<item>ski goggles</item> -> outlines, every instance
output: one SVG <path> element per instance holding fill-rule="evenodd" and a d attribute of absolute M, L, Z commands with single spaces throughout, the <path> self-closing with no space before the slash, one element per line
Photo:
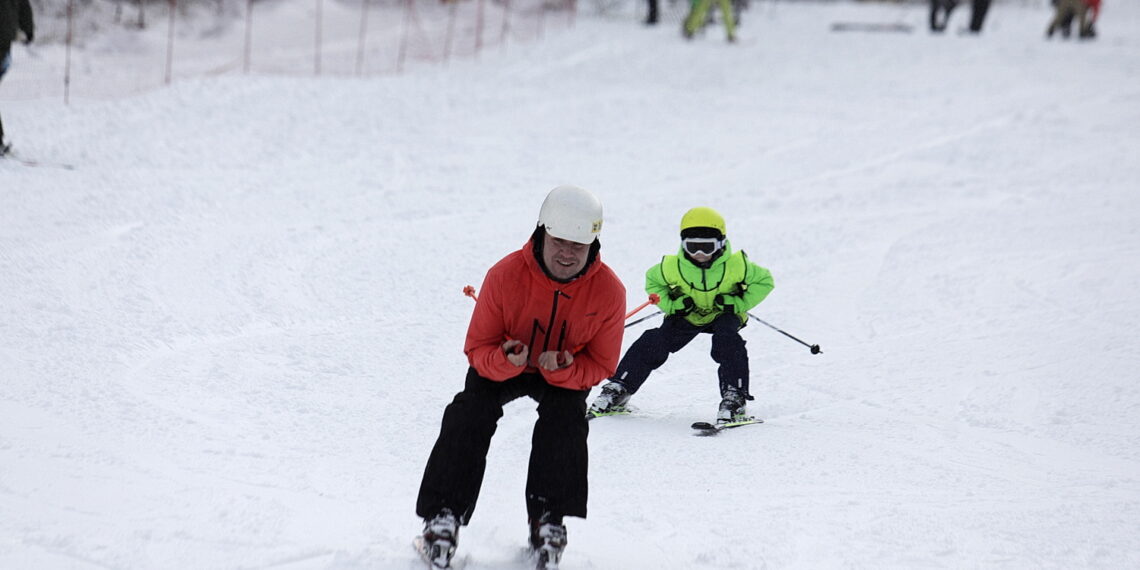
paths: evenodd
<path fill-rule="evenodd" d="M 695 255 L 699 254 L 710 255 L 724 247 L 724 240 L 715 238 L 687 238 L 682 241 L 684 251 L 690 255 Z"/>

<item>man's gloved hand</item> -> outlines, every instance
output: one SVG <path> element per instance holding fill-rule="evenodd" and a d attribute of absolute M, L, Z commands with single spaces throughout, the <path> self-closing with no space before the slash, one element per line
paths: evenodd
<path fill-rule="evenodd" d="M 25 33 L 25 38 L 23 42 L 26 46 L 27 45 L 33 42 L 34 37 L 34 33 Z"/>
<path fill-rule="evenodd" d="M 541 354 L 538 359 L 538 364 L 541 368 L 552 371 L 570 366 L 573 361 L 573 355 L 568 351 L 548 351 Z"/>
<path fill-rule="evenodd" d="M 502 344 L 502 348 L 509 362 L 518 367 L 526 366 L 529 356 L 529 350 L 527 346 L 520 341 L 516 340 L 508 340 Z"/>

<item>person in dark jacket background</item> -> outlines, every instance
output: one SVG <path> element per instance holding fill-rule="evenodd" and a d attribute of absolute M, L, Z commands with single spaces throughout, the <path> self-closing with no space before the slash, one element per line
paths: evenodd
<path fill-rule="evenodd" d="M 645 21 L 643 22 L 647 25 L 654 25 L 658 23 L 659 19 L 659 9 L 658 0 L 647 0 L 648 13 Z"/>
<path fill-rule="evenodd" d="M 952 12 L 957 6 L 957 0 L 930 0 L 930 29 L 935 32 L 940 32 L 944 31 Z"/>
<path fill-rule="evenodd" d="M 980 33 L 983 26 L 986 15 L 990 6 L 991 0 L 972 0 L 971 13 L 971 18 L 969 27 L 969 31 L 975 34 Z"/>
<path fill-rule="evenodd" d="M 31 43 L 34 38 L 34 19 L 29 0 L 0 0 L 0 80 L 4 76 L 11 64 L 11 44 L 16 38 L 19 31 L 23 31 L 25 44 Z M 0 118 L 0 155 L 4 154 L 10 149 L 9 145 L 5 142 L 2 118 Z"/>
<path fill-rule="evenodd" d="M 944 31 L 949 21 L 951 14 L 958 4 L 958 0 L 930 0 L 930 29 L 934 32 L 939 33 Z M 971 0 L 971 15 L 968 31 L 975 34 L 981 31 L 991 0 Z"/>

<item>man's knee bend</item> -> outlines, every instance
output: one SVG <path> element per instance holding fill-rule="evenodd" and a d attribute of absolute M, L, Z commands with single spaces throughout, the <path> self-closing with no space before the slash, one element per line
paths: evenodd
<path fill-rule="evenodd" d="M 586 400 L 587 392 L 551 387 L 543 396 L 538 408 L 540 417 L 562 421 L 571 420 L 575 421 L 580 419 L 585 423 Z"/>
<path fill-rule="evenodd" d="M 485 394 L 475 393 L 464 391 L 456 395 L 454 399 L 445 409 L 444 422 L 456 422 L 472 426 L 486 424 L 494 425 L 503 414 L 502 407 L 496 399 Z"/>

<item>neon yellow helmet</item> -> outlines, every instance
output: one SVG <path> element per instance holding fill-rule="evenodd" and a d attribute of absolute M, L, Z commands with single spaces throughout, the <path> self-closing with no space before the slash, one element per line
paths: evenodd
<path fill-rule="evenodd" d="M 722 237 L 727 235 L 725 220 L 719 213 L 711 208 L 705 207 L 697 207 L 691 209 L 684 214 L 681 220 L 680 226 L 680 230 L 683 234 L 687 230 L 695 228 L 712 228 L 718 231 Z"/>

